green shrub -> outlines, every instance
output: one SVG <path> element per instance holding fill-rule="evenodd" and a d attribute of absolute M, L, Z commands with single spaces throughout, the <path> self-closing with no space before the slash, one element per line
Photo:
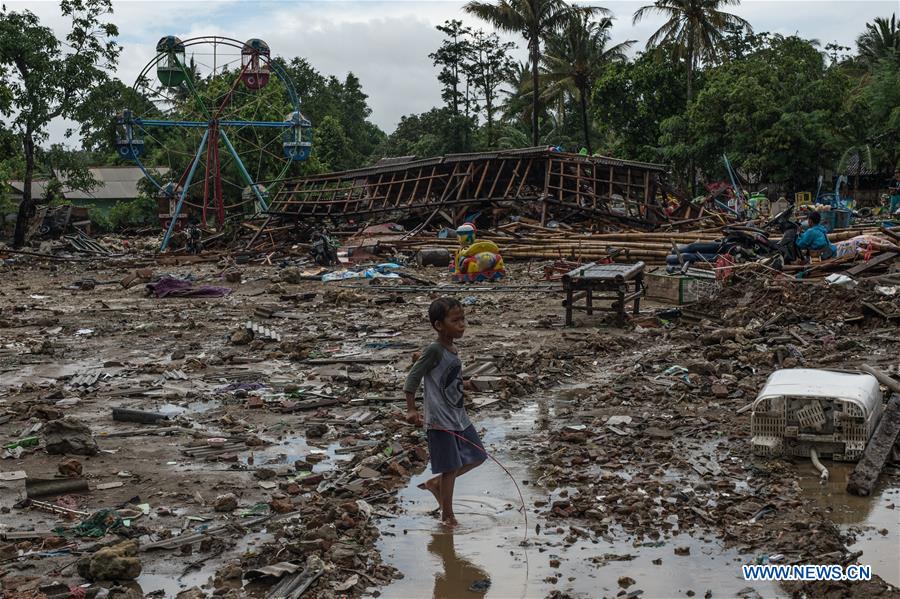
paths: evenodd
<path fill-rule="evenodd" d="M 91 228 L 93 234 L 109 232 L 113 229 L 112 224 L 108 216 L 101 210 L 93 206 L 88 206 L 88 217 L 91 222 Z"/>
<path fill-rule="evenodd" d="M 109 218 L 112 228 L 117 229 L 132 227 L 137 227 L 154 223 L 158 217 L 157 212 L 157 202 L 152 198 L 142 196 L 134 200 L 126 202 L 119 202 L 112 207 L 109 212 Z"/>

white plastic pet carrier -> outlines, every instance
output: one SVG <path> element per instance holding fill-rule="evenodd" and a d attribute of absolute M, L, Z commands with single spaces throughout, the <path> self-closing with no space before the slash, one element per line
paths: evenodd
<path fill-rule="evenodd" d="M 839 461 L 858 461 L 882 414 L 882 396 L 878 381 L 869 374 L 810 369 L 785 369 L 776 371 L 770 376 L 753 404 L 751 418 L 751 442 L 754 454 L 764 456 L 792 455 L 797 456 L 809 456 L 811 447 L 820 455 Z"/>

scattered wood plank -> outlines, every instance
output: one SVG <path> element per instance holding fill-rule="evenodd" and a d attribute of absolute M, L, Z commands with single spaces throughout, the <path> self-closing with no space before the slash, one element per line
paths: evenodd
<path fill-rule="evenodd" d="M 886 373 L 867 364 L 861 364 L 860 370 L 872 375 L 883 385 L 889 389 L 893 393 L 900 394 L 900 382 L 896 381 Z"/>
<path fill-rule="evenodd" d="M 861 263 L 848 269 L 845 273 L 850 276 L 857 276 L 874 267 L 887 263 L 897 257 L 900 253 L 889 251 L 887 252 L 883 252 L 866 262 Z"/>
<path fill-rule="evenodd" d="M 883 413 L 880 422 L 868 444 L 862 458 L 847 481 L 847 491 L 852 494 L 862 496 L 870 495 L 884 466 L 891 455 L 892 449 L 900 434 L 900 395 L 894 394 Z"/>

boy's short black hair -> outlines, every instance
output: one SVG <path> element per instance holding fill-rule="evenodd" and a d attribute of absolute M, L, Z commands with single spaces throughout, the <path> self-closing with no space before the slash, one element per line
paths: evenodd
<path fill-rule="evenodd" d="M 428 313 L 429 321 L 432 327 L 434 327 L 436 322 L 442 321 L 447 317 L 451 310 L 458 307 L 462 308 L 462 304 L 457 299 L 449 297 L 443 297 L 435 300 L 429 305 Z"/>
<path fill-rule="evenodd" d="M 810 222 L 814 225 L 819 224 L 821 221 L 821 216 L 819 212 L 814 211 L 809 213 L 808 217 Z"/>

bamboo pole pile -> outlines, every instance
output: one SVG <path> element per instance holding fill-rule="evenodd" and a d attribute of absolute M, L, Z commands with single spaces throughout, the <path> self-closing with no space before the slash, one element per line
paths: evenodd
<path fill-rule="evenodd" d="M 479 241 L 491 241 L 497 244 L 505 260 L 537 259 L 541 260 L 568 259 L 584 262 L 600 260 L 607 257 L 614 250 L 625 250 L 630 259 L 640 260 L 652 265 L 665 264 L 666 256 L 672 252 L 673 243 L 681 246 L 696 242 L 710 242 L 718 240 L 724 236 L 722 228 L 715 228 L 684 232 L 628 232 L 594 233 L 555 229 L 520 221 L 515 228 L 506 225 L 478 234 Z M 459 247 L 455 238 L 438 239 L 423 233 L 409 238 L 381 243 L 395 249 L 410 252 L 427 248 L 445 248 L 452 251 Z M 875 235 L 879 233 L 878 225 L 862 225 L 828 234 L 832 243 L 846 240 L 858 235 Z"/>

